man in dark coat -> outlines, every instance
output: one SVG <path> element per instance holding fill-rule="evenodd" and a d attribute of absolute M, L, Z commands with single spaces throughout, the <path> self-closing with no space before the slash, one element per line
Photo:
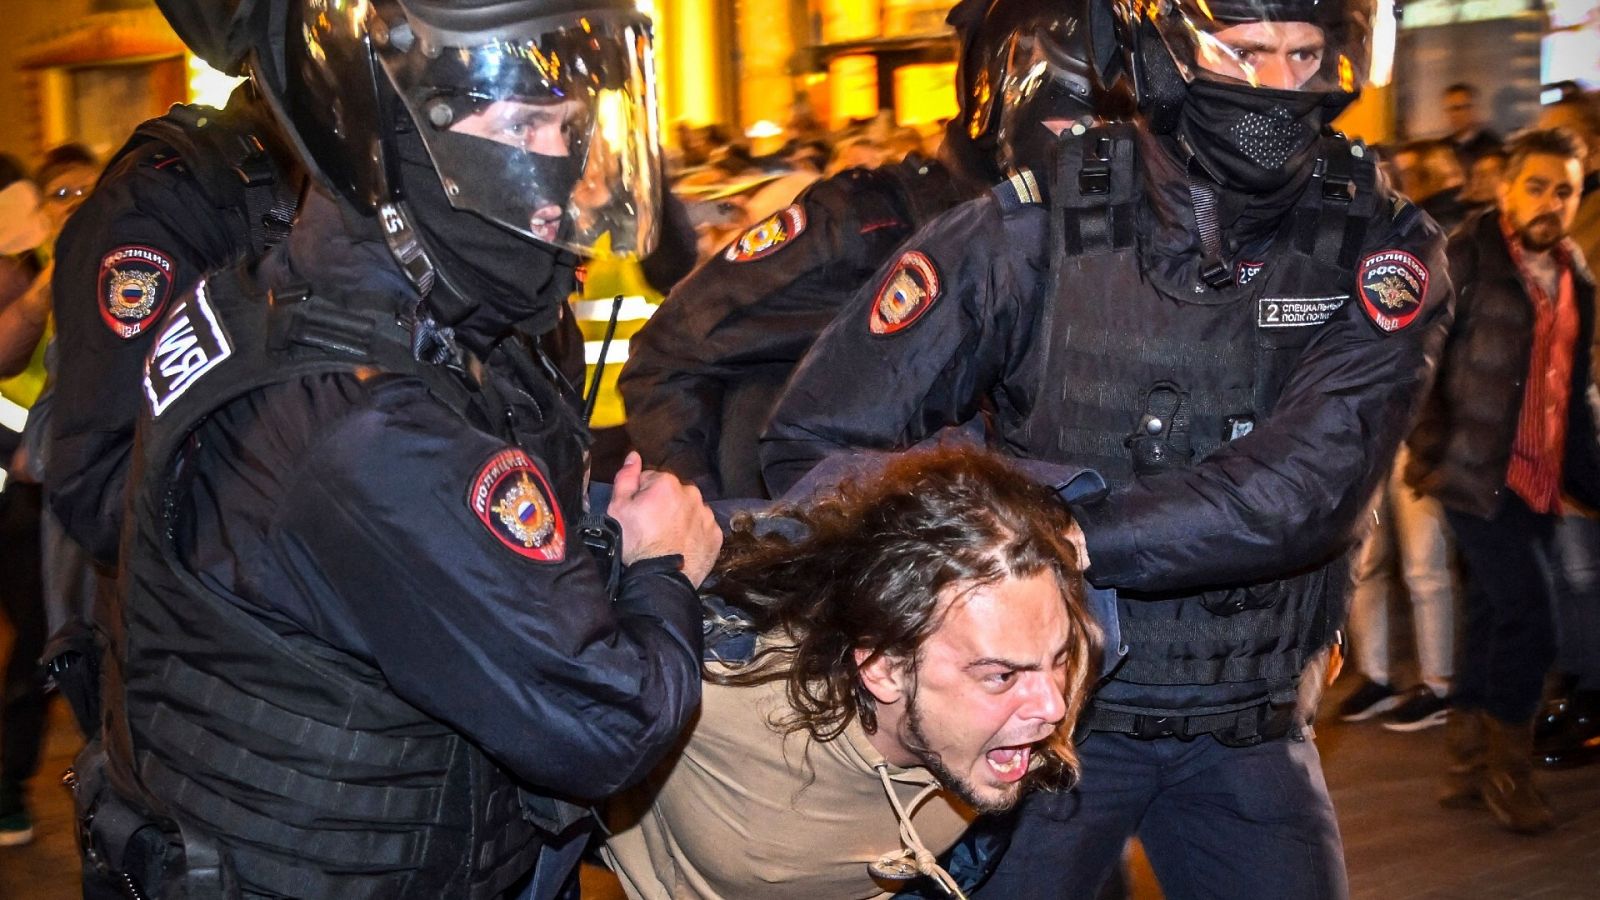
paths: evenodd
<path fill-rule="evenodd" d="M 1528 131 L 1511 140 L 1497 207 L 1465 221 L 1449 244 L 1450 277 L 1460 290 L 1458 313 L 1443 355 L 1439 377 L 1413 436 L 1408 482 L 1443 503 L 1466 570 L 1465 627 L 1449 739 L 1451 757 L 1441 800 L 1447 807 L 1486 804 L 1503 826 L 1526 834 L 1550 829 L 1554 816 L 1531 779 L 1532 721 L 1555 646 L 1551 607 L 1552 538 L 1566 492 L 1591 507 L 1600 502 L 1600 456 L 1591 383 L 1591 346 L 1594 327 L 1594 282 L 1568 235 L 1581 197 L 1583 151 L 1575 136 L 1563 129 Z"/>

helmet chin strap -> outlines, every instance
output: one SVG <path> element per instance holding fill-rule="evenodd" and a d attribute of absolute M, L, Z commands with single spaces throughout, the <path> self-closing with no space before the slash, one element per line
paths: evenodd
<path fill-rule="evenodd" d="M 379 206 L 379 223 L 390 251 L 439 323 L 448 326 L 462 321 L 472 312 L 474 305 L 455 286 L 444 269 L 434 264 L 420 232 L 411 225 L 413 217 L 405 201 L 393 199 Z"/>

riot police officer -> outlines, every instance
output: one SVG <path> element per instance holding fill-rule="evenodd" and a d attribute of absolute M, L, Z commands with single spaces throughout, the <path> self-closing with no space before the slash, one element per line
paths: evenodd
<path fill-rule="evenodd" d="M 1168 896 L 1340 896 L 1346 891 L 1340 840 L 1308 725 L 1324 656 L 1343 617 L 1344 557 L 1375 483 L 1387 470 L 1437 356 L 1452 300 L 1438 227 L 1378 181 L 1367 149 L 1323 130 L 1377 68 L 1371 51 L 1376 5 L 1370 0 L 1166 0 L 1114 6 L 1120 44 L 1140 102 L 1137 124 L 1090 129 L 1061 143 L 1041 204 L 1000 193 L 964 204 L 923 229 L 829 327 L 796 371 L 762 441 L 766 481 L 776 490 L 840 445 L 901 446 L 986 410 L 994 443 L 1018 455 L 1097 467 L 1112 486 L 1103 498 L 1073 504 L 1092 583 L 1119 591 L 1120 659 L 1088 712 L 1080 788 L 1026 799 L 1013 845 L 983 896 L 1014 898 L 1087 896 L 1113 866 L 1127 837 L 1138 833 Z"/>
<path fill-rule="evenodd" d="M 1050 145 L 1063 127 L 1115 107 L 1090 69 L 1084 2 L 1044 6 L 1023 0 L 963 0 L 948 15 L 960 41 L 957 82 L 960 115 L 949 123 L 937 162 L 916 155 L 875 169 L 853 168 L 813 184 L 789 206 L 750 228 L 683 281 L 632 339 L 619 384 L 626 404 L 628 433 L 647 461 L 692 481 L 711 496 L 764 497 L 756 456 L 756 439 L 789 372 L 844 302 L 915 230 L 939 214 L 1012 174 L 1043 166 Z M 1015 174 L 1021 190 L 1031 190 L 1032 174 Z"/>
<path fill-rule="evenodd" d="M 341 5 L 294 0 L 283 17 L 255 23 L 255 63 L 265 97 L 314 180 L 287 240 L 260 261 L 209 275 L 152 327 L 119 596 L 106 655 L 105 788 L 85 772 L 92 868 L 135 879 L 149 896 L 437 897 L 555 896 L 575 870 L 590 802 L 640 778 L 672 744 L 698 699 L 700 626 L 695 590 L 721 543 L 715 523 L 693 489 L 631 461 L 617 477 L 607 518 L 585 508 L 585 438 L 571 389 L 534 339 L 555 325 L 581 254 L 600 244 L 633 254 L 650 251 L 660 195 L 648 19 L 623 0 L 387 0 Z"/>

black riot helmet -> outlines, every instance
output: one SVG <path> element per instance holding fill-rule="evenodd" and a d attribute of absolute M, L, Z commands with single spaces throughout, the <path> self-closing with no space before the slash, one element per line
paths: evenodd
<path fill-rule="evenodd" d="M 1309 162 L 1317 134 L 1357 97 L 1364 84 L 1386 82 L 1393 49 L 1394 11 L 1390 0 L 1112 0 L 1111 10 L 1140 111 L 1154 132 L 1173 135 L 1190 158 L 1221 186 L 1255 192 L 1271 191 L 1294 179 Z"/>
<path fill-rule="evenodd" d="M 1105 113 L 1108 98 L 1092 65 L 1089 5 L 1106 0 L 963 0 L 952 9 L 947 20 L 956 30 L 960 46 L 957 64 L 960 136 L 1002 169 L 1045 168 L 1050 146 L 1064 123 L 1087 122 Z M 1098 36 L 1107 41 L 1113 38 L 1108 28 Z"/>
<path fill-rule="evenodd" d="M 523 239 L 585 255 L 598 251 L 643 255 L 653 248 L 662 179 L 649 19 L 629 0 L 287 0 L 289 7 L 279 77 L 268 79 L 268 92 L 318 178 L 361 211 L 379 215 L 387 232 L 408 231 L 407 202 L 420 207 L 432 197 Z M 437 184 L 422 184 L 416 169 L 429 170 Z"/>
<path fill-rule="evenodd" d="M 246 75 L 251 51 L 261 44 L 260 36 L 270 31 L 272 21 L 282 21 L 282 0 L 156 0 L 156 4 L 176 34 L 193 53 L 213 68 L 232 76 Z"/>

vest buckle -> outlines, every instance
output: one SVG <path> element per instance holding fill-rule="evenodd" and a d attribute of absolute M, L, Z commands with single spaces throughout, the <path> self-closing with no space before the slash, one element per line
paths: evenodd
<path fill-rule="evenodd" d="M 1082 194 L 1096 196 L 1109 194 L 1111 185 L 1111 174 L 1109 168 L 1102 163 L 1098 163 L 1092 166 L 1086 165 L 1079 176 L 1079 186 Z"/>
<path fill-rule="evenodd" d="M 1322 197 L 1326 200 L 1331 202 L 1347 204 L 1353 200 L 1354 192 L 1354 184 L 1352 179 L 1330 173 L 1324 176 L 1322 187 Z"/>

